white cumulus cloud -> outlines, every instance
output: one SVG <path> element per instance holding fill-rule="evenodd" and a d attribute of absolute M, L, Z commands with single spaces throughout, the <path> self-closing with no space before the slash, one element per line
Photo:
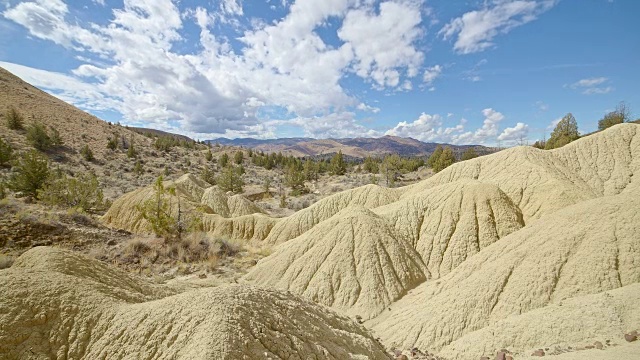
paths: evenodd
<path fill-rule="evenodd" d="M 239 37 L 240 49 L 234 49 L 225 38 L 213 30 L 220 26 L 238 27 L 226 21 L 244 14 L 242 0 L 222 0 L 214 7 L 179 8 L 184 3 L 170 0 L 141 1 L 125 0 L 119 8 L 113 9 L 111 19 L 104 24 L 83 23 L 76 19 L 65 2 L 58 0 L 32 0 L 8 6 L 2 13 L 5 18 L 25 27 L 33 37 L 50 41 L 74 52 L 74 58 L 85 62 L 68 74 L 48 73 L 39 69 L 21 68 L 21 76 L 28 76 L 32 82 L 85 109 L 106 109 L 119 112 L 128 123 L 144 123 L 165 130 L 169 123 L 178 124 L 171 130 L 185 133 L 251 135 L 259 131 L 272 133 L 274 124 L 268 124 L 257 115 L 262 107 L 279 107 L 302 121 L 336 121 L 334 128 L 344 124 L 350 126 L 349 133 L 371 133 L 346 119 L 355 109 L 377 113 L 379 108 L 363 105 L 339 83 L 352 71 L 378 89 L 411 89 L 411 79 L 421 72 L 424 54 L 415 46 L 422 34 L 422 0 L 387 0 L 375 5 L 372 1 L 346 0 L 313 0 L 281 1 L 289 14 L 275 22 L 251 21 L 253 25 Z M 342 21 L 334 34 L 344 42 L 336 47 L 325 42 L 316 32 L 331 18 Z M 192 52 L 177 51 L 188 40 L 181 36 L 186 27 L 195 25 L 201 30 Z M 310 133 L 328 133 L 313 124 L 304 129 Z"/>
<path fill-rule="evenodd" d="M 433 81 L 441 75 L 443 69 L 441 65 L 436 65 L 426 69 L 423 75 L 423 79 L 424 83 L 429 84 L 433 83 Z"/>
<path fill-rule="evenodd" d="M 496 0 L 486 3 L 482 9 L 468 12 L 459 17 L 452 20 L 443 27 L 440 32 L 444 39 L 456 38 L 454 45 L 454 50 L 459 53 L 466 54 L 480 52 L 494 46 L 493 39 L 500 34 L 505 34 L 517 27 L 534 20 L 542 13 L 550 9 L 556 4 L 558 0 Z"/>
<path fill-rule="evenodd" d="M 481 112 L 485 118 L 481 127 L 474 130 L 466 130 L 467 120 L 461 119 L 458 124 L 451 126 L 445 126 L 443 118 L 437 114 L 432 115 L 424 113 L 417 119 L 412 122 L 408 122 L 404 121 L 399 123 L 393 128 L 385 132 L 385 134 L 405 137 L 410 137 L 427 142 L 439 142 L 457 144 L 494 144 L 499 132 L 499 123 L 505 119 L 503 114 L 488 107 Z"/>
<path fill-rule="evenodd" d="M 422 21 L 421 12 L 422 1 L 386 1 L 381 3 L 379 13 L 374 12 L 374 6 L 368 6 L 351 10 L 347 13 L 342 26 L 338 32 L 338 36 L 352 47 L 355 57 L 354 69 L 357 75 L 366 79 L 371 79 L 380 87 L 390 86 L 395 87 L 399 85 L 402 76 L 401 71 L 405 70 L 406 76 L 413 77 L 417 75 L 425 55 L 414 46 L 414 42 L 421 36 L 422 32 L 419 26 Z"/>
<path fill-rule="evenodd" d="M 519 122 L 518 122 L 515 127 L 508 127 L 504 129 L 502 133 L 498 136 L 498 140 L 503 141 L 514 141 L 528 138 L 527 137 L 529 132 L 529 125 Z"/>

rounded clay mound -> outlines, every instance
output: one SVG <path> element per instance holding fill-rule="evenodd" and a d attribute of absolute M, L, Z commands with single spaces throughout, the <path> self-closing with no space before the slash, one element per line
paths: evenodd
<path fill-rule="evenodd" d="M 405 196 L 410 196 L 415 191 L 427 190 L 441 184 L 450 183 L 462 179 L 472 179 L 497 186 L 507 195 L 522 212 L 525 222 L 528 223 L 562 208 L 593 198 L 618 194 L 634 182 L 638 182 L 636 175 L 640 169 L 640 126 L 633 124 L 619 124 L 599 133 L 581 139 L 558 149 L 546 151 L 527 146 L 523 146 L 504 150 L 497 153 L 457 163 L 428 179 L 408 188 Z"/>
<path fill-rule="evenodd" d="M 390 311 L 373 320 L 371 325 L 387 344 L 401 344 L 408 347 L 427 348 L 438 351 L 466 336 L 505 320 L 517 316 L 528 321 L 522 314 L 551 305 L 561 306 L 567 299 L 606 292 L 640 282 L 640 248 L 637 235 L 640 231 L 640 193 L 639 189 L 614 196 L 608 196 L 574 205 L 547 216 L 498 241 L 467 260 L 447 275 L 438 280 L 424 283 L 392 306 Z M 540 325 L 528 327 L 510 325 L 514 331 L 501 331 L 503 337 L 491 340 L 491 344 L 518 345 L 521 349 L 560 342 L 564 339 L 586 339 L 596 336 L 612 336 L 611 327 L 600 327 L 597 319 L 575 319 L 576 323 L 568 323 L 562 326 Z M 625 304 L 637 313 L 619 311 L 621 318 L 612 324 L 620 334 L 637 315 L 638 307 L 636 301 Z M 480 358 L 484 341 L 476 345 L 465 346 L 465 353 L 459 353 L 450 348 L 448 353 L 455 358 Z M 596 301 L 593 306 L 609 306 Z"/>
<path fill-rule="evenodd" d="M 373 210 L 395 227 L 396 232 L 409 238 L 413 247 L 417 250 L 427 267 L 427 279 L 434 279 L 446 274 L 470 257 L 502 238 L 522 228 L 524 224 L 520 211 L 506 194 L 494 185 L 481 183 L 477 181 L 464 179 L 455 182 L 441 185 L 422 191 L 415 189 L 405 195 L 402 200 Z"/>
<path fill-rule="evenodd" d="M 350 206 L 361 206 L 368 209 L 371 209 L 394 202 L 398 200 L 400 192 L 398 190 L 386 188 L 376 185 L 371 184 L 354 189 L 341 192 L 321 200 L 306 209 L 301 210 L 279 222 L 265 240 L 271 244 L 279 244 L 297 237 L 313 227 L 317 224 L 331 217 L 342 210 Z"/>
<path fill-rule="evenodd" d="M 276 252 L 259 262 L 244 279 L 259 285 L 284 289 L 309 299 L 332 307 L 352 316 L 358 316 L 367 319 L 380 313 L 386 306 L 399 298 L 412 288 L 425 280 L 424 265 L 408 238 L 399 235 L 385 220 L 369 210 L 362 207 L 347 207 L 332 217 L 320 223 L 299 237 L 278 246 Z"/>
<path fill-rule="evenodd" d="M 191 174 L 186 174 L 176 180 L 164 182 L 165 189 L 174 186 L 180 201 L 180 209 L 182 216 L 186 217 L 186 223 L 190 223 L 194 216 L 200 217 L 209 224 L 209 228 L 216 228 L 215 223 L 224 224 L 224 229 L 229 229 L 228 223 L 235 224 L 234 220 L 230 222 L 206 220 L 209 213 L 217 214 L 224 218 L 232 218 L 255 214 L 264 214 L 263 210 L 242 195 L 229 196 L 216 186 L 210 186 L 206 188 L 207 184 Z M 123 195 L 115 201 L 101 220 L 107 225 L 136 233 L 150 233 L 151 229 L 147 221 L 142 218 L 137 206 L 143 205 L 146 201 L 154 198 L 155 192 L 153 185 Z M 261 229 L 250 230 L 245 229 L 241 232 L 245 235 L 233 239 L 243 239 L 247 233 L 262 234 L 260 240 L 264 239 L 268 234 L 276 220 L 270 221 L 257 221 L 256 223 L 261 226 L 267 222 L 271 224 L 266 232 Z M 171 204 L 170 209 L 173 216 L 178 217 L 178 199 L 166 194 L 165 199 Z M 225 231 L 229 233 L 236 233 L 238 227 L 246 227 L 249 222 L 241 219 L 235 225 L 231 225 L 236 231 Z"/>
<path fill-rule="evenodd" d="M 0 359 L 47 359 L 51 358 L 84 359 L 116 358 L 123 359 L 243 359 L 272 358 L 305 359 L 309 357 L 327 359 L 388 359 L 382 346 L 359 325 L 319 305 L 307 302 L 287 293 L 239 285 L 226 285 L 215 288 L 199 289 L 177 294 L 172 289 L 132 277 L 118 270 L 68 251 L 37 247 L 24 254 L 13 267 L 0 271 L 0 284 L 4 292 L 0 300 Z"/>

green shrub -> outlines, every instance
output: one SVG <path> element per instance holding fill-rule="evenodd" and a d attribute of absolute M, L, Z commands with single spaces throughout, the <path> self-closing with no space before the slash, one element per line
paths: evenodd
<path fill-rule="evenodd" d="M 161 151 L 168 152 L 172 147 L 176 145 L 176 141 L 173 137 L 169 136 L 161 136 L 155 139 L 154 146 L 155 148 Z"/>
<path fill-rule="evenodd" d="M 14 130 L 20 130 L 24 128 L 24 119 L 22 115 L 13 107 L 11 107 L 6 111 L 5 116 L 8 128 Z"/>
<path fill-rule="evenodd" d="M 135 163 L 133 171 L 135 174 L 139 176 L 143 174 L 144 171 L 143 166 L 140 160 L 137 160 Z"/>
<path fill-rule="evenodd" d="M 234 160 L 235 164 L 239 165 L 242 164 L 244 157 L 244 155 L 242 151 L 237 151 L 234 155 Z"/>
<path fill-rule="evenodd" d="M 32 146 L 36 149 L 40 151 L 46 151 L 52 147 L 52 141 L 43 124 L 36 122 L 29 126 L 27 130 L 27 139 Z"/>
<path fill-rule="evenodd" d="M 92 151 L 86 143 L 82 148 L 81 147 L 80 153 L 86 161 L 92 161 L 94 160 L 94 156 Z"/>
<path fill-rule="evenodd" d="M 0 181 L 0 200 L 1 200 L 7 197 L 7 192 L 6 187 L 3 181 Z"/>
<path fill-rule="evenodd" d="M 13 150 L 9 143 L 4 141 L 0 137 L 0 166 L 5 166 L 9 164 L 13 156 Z"/>
<path fill-rule="evenodd" d="M 438 159 L 435 163 L 433 167 L 434 172 L 439 172 L 456 162 L 456 159 L 452 149 L 449 146 L 445 147 Z"/>
<path fill-rule="evenodd" d="M 210 149 L 205 153 L 205 159 L 208 161 L 212 161 L 213 157 L 213 155 Z"/>
<path fill-rule="evenodd" d="M 130 142 L 127 152 L 127 157 L 130 158 L 136 158 L 137 156 L 137 152 L 135 149 L 133 138 L 133 136 L 132 135 Z"/>
<path fill-rule="evenodd" d="M 105 206 L 104 197 L 97 178 L 93 173 L 84 173 L 75 178 L 59 174 L 50 176 L 42 189 L 38 191 L 39 197 L 45 204 L 69 208 L 76 208 L 83 211 L 92 210 L 104 210 Z"/>
<path fill-rule="evenodd" d="M 625 102 L 620 102 L 614 111 L 607 113 L 598 123 L 598 130 L 603 130 L 610 127 L 620 123 L 629 122 L 631 119 L 631 114 L 629 108 Z"/>
<path fill-rule="evenodd" d="M 472 159 L 478 157 L 478 155 L 474 148 L 467 148 L 463 153 L 461 159 L 463 161 Z"/>
<path fill-rule="evenodd" d="M 624 122 L 624 117 L 620 114 L 614 111 L 607 114 L 598 122 L 598 130 L 603 130 L 615 125 L 620 124 Z"/>
<path fill-rule="evenodd" d="M 50 138 L 51 140 L 51 144 L 54 146 L 62 146 L 64 143 L 61 137 L 59 132 L 55 127 L 51 127 L 51 134 Z"/>
<path fill-rule="evenodd" d="M 118 147 L 118 141 L 117 136 L 112 137 L 108 138 L 107 148 L 115 151 Z"/>
<path fill-rule="evenodd" d="M 16 170 L 12 175 L 7 185 L 12 191 L 36 198 L 38 198 L 38 191 L 45 185 L 50 173 L 48 159 L 36 151 L 32 150 L 23 154 L 16 164 Z"/>
<path fill-rule="evenodd" d="M 219 158 L 218 162 L 220 165 L 220 166 L 224 168 L 227 167 L 229 160 L 229 156 L 227 153 L 223 153 Z"/>

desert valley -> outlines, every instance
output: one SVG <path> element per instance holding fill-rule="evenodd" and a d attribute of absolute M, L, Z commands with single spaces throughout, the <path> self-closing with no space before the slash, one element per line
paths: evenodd
<path fill-rule="evenodd" d="M 640 360 L 640 118 L 637 18 L 640 1 L 495 0 L 457 1 L 415 0 L 121 0 L 0 0 L 0 360 L 384 360 Z"/>
<path fill-rule="evenodd" d="M 551 151 L 523 145 L 455 163 L 438 172 L 420 168 L 398 175 L 410 183 L 387 187 L 376 183 L 362 161 L 340 175 L 332 171 L 302 179 L 304 192 L 293 186 L 284 166 L 268 170 L 250 161 L 261 154 L 244 148 L 203 144 L 183 139 L 166 149 L 156 145 L 169 134 L 152 136 L 101 121 L 66 104 L 2 71 L 2 107 L 20 109 L 25 124 L 34 119 L 51 133 L 57 125 L 61 142 L 40 154 L 29 142 L 29 131 L 8 128 L 9 111 L 3 116 L 2 140 L 23 157 L 3 172 L 3 178 L 16 180 L 31 156 L 43 156 L 51 174 L 33 196 L 3 187 L 0 227 L 3 269 L 0 274 L 4 294 L 0 300 L 0 357 L 9 359 L 184 358 L 237 359 L 241 358 L 436 359 L 527 358 L 540 355 L 561 359 L 594 359 L 631 358 L 640 353 L 640 342 L 635 341 L 640 325 L 640 212 L 640 124 L 619 124 Z M 246 155 L 229 168 L 244 166 L 245 190 L 228 190 L 221 161 L 233 162 L 237 152 Z M 90 173 L 100 179 L 92 191 Z M 305 206 L 291 204 L 309 195 Z M 82 153 L 87 144 L 92 151 L 91 159 Z M 214 173 L 212 184 L 207 181 L 207 169 Z M 72 189 L 76 177 L 84 189 Z M 110 149 L 112 138 L 120 143 Z M 63 190 L 54 184 L 65 181 Z"/>

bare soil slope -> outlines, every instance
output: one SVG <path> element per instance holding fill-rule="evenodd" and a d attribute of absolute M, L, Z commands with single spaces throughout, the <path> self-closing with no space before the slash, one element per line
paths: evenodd
<path fill-rule="evenodd" d="M 388 359 L 382 346 L 361 327 L 351 320 L 340 316 L 321 306 L 306 302 L 285 293 L 246 286 L 229 285 L 180 293 L 168 287 L 153 284 L 96 261 L 68 251 L 42 247 L 33 249 L 22 255 L 10 269 L 0 270 L 0 285 L 5 293 L 0 298 L 0 356 L 4 359 L 48 359 L 52 358 L 95 359 L 103 358 L 118 359 L 241 359 L 274 358 L 305 359 L 310 357 L 326 359 Z"/>
<path fill-rule="evenodd" d="M 637 300 L 640 278 L 640 248 L 637 235 L 640 231 L 640 192 L 635 191 L 627 194 L 605 197 L 571 206 L 550 215 L 500 240 L 469 259 L 439 281 L 430 281 L 421 285 L 372 322 L 373 329 L 388 343 L 438 350 L 452 358 L 479 358 L 487 348 L 491 351 L 506 347 L 516 351 L 523 351 L 537 346 L 593 340 L 621 338 L 625 332 L 640 325 L 640 305 Z M 609 291 L 619 289 L 614 300 Z M 591 294 L 601 294 L 597 297 L 583 297 Z"/>
<path fill-rule="evenodd" d="M 383 311 L 387 305 L 398 299 L 410 289 L 425 280 L 425 265 L 408 238 L 399 236 L 393 228 L 385 220 L 361 206 L 348 207 L 329 219 L 321 223 L 297 238 L 283 244 L 277 248 L 277 252 L 260 262 L 245 279 L 265 286 L 281 288 L 315 301 L 342 310 L 348 314 L 366 319 Z"/>

